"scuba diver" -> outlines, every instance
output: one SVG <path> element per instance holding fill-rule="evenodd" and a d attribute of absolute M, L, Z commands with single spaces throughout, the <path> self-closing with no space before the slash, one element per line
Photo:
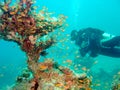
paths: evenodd
<path fill-rule="evenodd" d="M 88 27 L 90 28 L 86 28 L 78 31 L 74 30 L 71 33 L 71 40 L 76 42 L 74 43 L 80 47 L 80 49 L 79 50 L 82 57 L 86 56 L 87 55 L 93 57 L 97 57 L 99 54 L 102 55 L 113 57 L 120 57 L 120 36 L 116 36 L 108 34 L 101 30 L 94 28 Z"/>

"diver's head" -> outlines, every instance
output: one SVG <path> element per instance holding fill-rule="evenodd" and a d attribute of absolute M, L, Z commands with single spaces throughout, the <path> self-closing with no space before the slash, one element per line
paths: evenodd
<path fill-rule="evenodd" d="M 83 46 L 82 42 L 85 41 L 87 42 L 88 40 L 87 41 L 88 37 L 86 35 L 88 34 L 84 33 L 84 30 L 78 30 L 80 31 L 74 30 L 71 32 L 71 40 L 76 42 L 74 43 L 79 46 L 80 48 L 82 43 L 82 47 Z"/>
<path fill-rule="evenodd" d="M 71 33 L 71 39 L 72 41 L 76 40 L 77 36 L 78 36 L 78 32 L 75 30 L 74 29 Z"/>

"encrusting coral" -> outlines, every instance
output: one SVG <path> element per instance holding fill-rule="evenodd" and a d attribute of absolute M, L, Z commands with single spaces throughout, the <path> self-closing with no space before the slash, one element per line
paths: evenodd
<path fill-rule="evenodd" d="M 69 69 L 65 67 L 59 65 L 51 59 L 46 59 L 44 62 L 38 63 L 38 65 L 36 69 L 35 76 L 35 78 L 26 83 L 23 80 L 21 83 L 17 84 L 13 87 L 13 90 L 25 90 L 23 89 L 28 90 L 93 90 L 90 88 L 91 84 L 91 80 L 84 74 L 76 75 L 74 72 Z M 35 89 L 36 88 L 38 89 Z"/>
<path fill-rule="evenodd" d="M 112 85 L 112 89 L 110 90 L 120 90 L 120 72 L 118 72 L 118 73 L 114 75 Z"/>
<path fill-rule="evenodd" d="M 45 60 L 45 62 L 38 62 L 39 58 L 40 58 L 40 54 L 45 55 L 45 50 L 51 46 L 55 43 L 54 37 L 50 37 L 44 40 L 42 38 L 57 29 L 57 30 L 64 26 L 64 22 L 66 17 L 64 15 L 60 15 L 58 18 L 52 17 L 51 18 L 51 13 L 47 12 L 47 10 L 48 9 L 44 8 L 38 13 L 36 13 L 33 5 L 33 1 L 31 0 L 21 0 L 13 6 L 11 3 L 11 0 L 4 0 L 4 2 L 0 1 L 0 7 L 1 11 L 0 16 L 0 38 L 8 41 L 12 41 L 17 43 L 24 52 L 26 52 L 26 54 L 28 58 L 27 62 L 28 64 L 28 70 L 23 73 L 22 75 L 18 76 L 17 80 L 17 84 L 14 86 L 12 90 L 91 90 L 90 86 L 91 80 L 87 78 L 87 76 L 78 77 L 69 69 L 58 65 L 51 60 L 52 59 Z M 30 78 L 31 78 L 31 73 L 32 75 L 32 79 L 27 79 Z"/>

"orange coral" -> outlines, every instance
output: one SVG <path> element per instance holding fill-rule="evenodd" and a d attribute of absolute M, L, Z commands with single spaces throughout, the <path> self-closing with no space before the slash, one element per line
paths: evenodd
<path fill-rule="evenodd" d="M 56 89 L 56 88 L 65 89 L 71 89 L 69 90 L 76 88 L 78 89 L 83 88 L 87 90 L 91 89 L 90 88 L 90 82 L 88 78 L 86 77 L 81 79 L 81 78 L 76 77 L 74 73 L 69 69 L 58 65 L 50 59 L 46 60 L 43 62 L 38 63 L 40 53 L 44 50 L 48 48 L 55 43 L 54 38 L 50 38 L 44 41 L 41 40 L 39 41 L 43 36 L 49 34 L 47 33 L 52 32 L 56 29 L 60 28 L 63 24 L 65 20 L 65 19 L 64 15 L 61 15 L 57 18 L 49 16 L 52 15 L 44 8 L 40 14 L 40 15 L 37 14 L 32 12 L 33 10 L 31 9 L 33 4 L 32 0 L 20 0 L 20 1 L 17 6 L 12 7 L 10 4 L 10 2 L 5 2 L 3 6 L 0 7 L 3 13 L 0 17 L 0 34 L 4 40 L 9 40 L 18 43 L 23 51 L 25 51 L 27 56 L 28 56 L 28 67 L 33 74 L 34 77 L 33 80 L 32 80 L 28 82 L 22 82 L 18 84 L 18 87 L 20 87 L 24 85 L 26 85 L 24 88 L 26 88 L 25 90 L 36 90 L 40 88 L 40 89 L 44 90 L 46 87 L 44 86 L 46 86 Z M 22 90 L 24 89 L 16 89 L 17 88 L 17 84 L 15 88 L 13 86 L 13 90 Z M 67 62 L 71 62 L 69 59 Z"/>
<path fill-rule="evenodd" d="M 57 64 L 56 63 L 49 59 L 47 61 L 46 59 L 43 63 L 42 61 L 40 64 L 37 65 L 46 65 L 45 68 L 45 70 L 40 70 L 39 66 L 37 69 L 37 70 L 35 74 L 35 75 L 34 79 L 29 83 L 27 84 L 33 85 L 30 87 L 35 87 L 35 83 L 36 83 L 34 80 L 37 80 L 38 86 L 39 84 L 38 88 L 40 88 L 40 90 L 48 89 L 50 87 L 54 90 L 58 90 L 56 89 L 63 90 L 68 90 L 66 89 L 75 90 L 83 89 L 86 90 L 91 90 L 90 84 L 91 86 L 91 80 L 86 76 L 80 76 L 80 77 L 75 75 L 71 70 L 59 65 L 57 67 L 53 67 Z M 66 71 L 72 73 L 70 76 L 63 72 L 62 73 L 62 69 L 68 70 Z M 48 69 L 49 64 L 45 64 L 47 63 L 52 63 L 51 69 Z M 61 68 L 61 69 L 59 68 L 60 66 Z M 46 69 L 47 66 L 47 71 Z M 43 67 L 45 66 L 41 66 Z"/>

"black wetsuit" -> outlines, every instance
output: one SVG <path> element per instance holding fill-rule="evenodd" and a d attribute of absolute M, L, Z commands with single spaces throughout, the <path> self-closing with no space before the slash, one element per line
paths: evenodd
<path fill-rule="evenodd" d="M 101 43 L 103 44 L 101 45 L 102 47 L 101 46 L 101 51 L 99 53 L 103 55 L 114 57 L 120 57 L 120 36 L 115 36 L 117 37 L 114 37 L 111 39 L 107 41 Z"/>
<path fill-rule="evenodd" d="M 113 37 L 113 38 L 107 41 L 102 42 L 101 40 L 105 38 L 103 36 L 104 32 L 103 31 L 98 29 L 92 28 L 87 28 L 82 30 L 81 30 L 77 32 L 74 30 L 71 35 L 72 36 L 72 40 L 75 40 L 75 44 L 79 46 L 80 48 L 80 53 L 82 57 L 83 55 L 83 57 L 88 53 L 91 57 L 95 57 L 99 54 L 113 57 L 120 57 L 120 50 L 119 46 L 120 48 L 120 42 L 119 44 L 120 40 L 120 36 Z M 88 44 L 86 45 L 82 44 L 85 43 L 84 42 Z M 74 32 L 76 33 L 78 34 L 74 34 Z"/>

